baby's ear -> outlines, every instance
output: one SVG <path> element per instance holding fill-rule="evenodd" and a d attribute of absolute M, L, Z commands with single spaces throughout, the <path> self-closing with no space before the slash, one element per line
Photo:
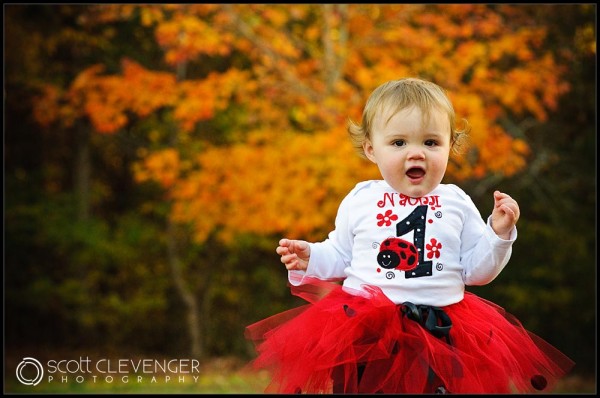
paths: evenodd
<path fill-rule="evenodd" d="M 374 149 L 372 144 L 370 140 L 366 138 L 363 144 L 363 149 L 366 157 L 371 161 L 376 164 L 377 163 L 376 159 L 374 155 Z"/>

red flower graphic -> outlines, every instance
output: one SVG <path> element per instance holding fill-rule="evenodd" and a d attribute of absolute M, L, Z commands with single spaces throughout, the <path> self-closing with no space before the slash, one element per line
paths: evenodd
<path fill-rule="evenodd" d="M 394 214 L 393 215 L 391 210 L 387 210 L 385 214 L 378 214 L 377 217 L 378 220 L 377 225 L 381 227 L 384 223 L 386 226 L 390 226 L 392 221 L 396 221 L 398 218 L 398 216 Z"/>
<path fill-rule="evenodd" d="M 426 249 L 428 250 L 427 257 L 428 259 L 434 258 L 432 257 L 439 258 L 440 256 L 440 249 L 442 248 L 442 244 L 439 242 L 434 238 L 432 238 L 429 244 L 426 244 Z"/>

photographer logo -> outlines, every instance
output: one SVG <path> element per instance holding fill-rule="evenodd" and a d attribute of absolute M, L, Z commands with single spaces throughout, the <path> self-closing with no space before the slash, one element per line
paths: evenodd
<path fill-rule="evenodd" d="M 30 385 L 35 386 L 40 383 L 42 379 L 44 374 L 44 370 L 40 362 L 34 358 L 30 357 L 25 357 L 19 364 L 16 369 L 16 376 L 19 382 L 25 385 Z"/>
<path fill-rule="evenodd" d="M 122 358 L 116 359 L 102 358 L 94 360 L 86 356 L 80 356 L 76 359 L 51 359 L 46 361 L 43 366 L 37 359 L 30 357 L 24 357 L 15 370 L 17 379 L 22 385 L 37 386 L 43 379 L 47 384 L 66 383 L 103 383 L 107 384 L 118 383 L 147 383 L 151 384 L 164 383 L 197 383 L 200 375 L 200 362 L 195 359 L 160 359 L 140 358 L 132 359 Z"/>

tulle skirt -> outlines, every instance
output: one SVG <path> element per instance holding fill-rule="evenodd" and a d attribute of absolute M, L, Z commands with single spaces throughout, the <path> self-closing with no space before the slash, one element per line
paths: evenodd
<path fill-rule="evenodd" d="M 258 355 L 250 364 L 256 369 L 269 369 L 272 373 L 272 380 L 265 392 L 288 393 L 526 393 L 551 391 L 557 380 L 568 372 L 574 364 L 569 358 L 539 337 L 525 329 L 517 319 L 495 304 L 468 292 L 461 302 L 441 308 L 421 306 L 410 303 L 397 305 L 388 299 L 379 288 L 370 286 L 360 291 L 352 291 L 337 284 L 315 280 L 310 283 L 292 288 L 292 292 L 310 303 L 275 315 L 248 326 L 245 337 L 255 343 Z"/>

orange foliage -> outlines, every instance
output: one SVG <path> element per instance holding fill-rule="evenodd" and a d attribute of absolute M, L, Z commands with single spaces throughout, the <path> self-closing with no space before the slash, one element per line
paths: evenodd
<path fill-rule="evenodd" d="M 172 187 L 179 177 L 180 165 L 179 153 L 175 150 L 170 148 L 152 153 L 145 158 L 142 164 L 136 166 L 135 174 L 137 182 L 142 182 L 150 180 L 157 181 L 164 188 L 168 188 Z"/>
<path fill-rule="evenodd" d="M 34 112 L 39 122 L 48 123 L 58 122 L 69 128 L 76 118 L 88 118 L 96 132 L 112 134 L 128 123 L 127 112 L 132 112 L 141 117 L 146 117 L 161 107 L 174 104 L 176 96 L 175 79 L 173 75 L 163 72 L 152 72 L 129 60 L 125 59 L 122 63 L 123 76 L 101 75 L 105 68 L 101 65 L 94 65 L 80 72 L 67 91 L 61 96 L 56 94 L 56 90 L 48 89 L 38 99 L 34 105 Z"/>
<path fill-rule="evenodd" d="M 499 173 L 511 175 L 527 166 L 528 144 L 502 126 L 503 119 L 534 118 L 542 123 L 555 108 L 559 97 L 569 89 L 562 77 L 566 71 L 554 57 L 542 48 L 547 33 L 543 21 L 535 20 L 521 5 L 449 4 L 273 4 L 208 4 L 132 5 L 99 5 L 86 18 L 96 23 L 128 18 L 138 10 L 142 25 L 154 29 L 156 42 L 164 49 L 164 63 L 175 66 L 184 63 L 202 65 L 220 64 L 217 70 L 177 82 L 173 73 L 153 72 L 131 61 L 124 61 L 121 75 L 105 76 L 99 66 L 81 72 L 66 93 L 48 88 L 35 113 L 41 123 L 63 118 L 65 123 L 86 115 L 97 132 L 111 133 L 128 123 L 128 111 L 144 117 L 162 107 L 172 111 L 173 120 L 178 123 L 179 147 L 167 142 L 168 151 L 150 152 L 137 167 L 139 181 L 153 179 L 169 190 L 175 219 L 194 224 L 199 242 L 215 229 L 228 239 L 238 232 L 283 233 L 305 238 L 329 229 L 340 199 L 355 183 L 364 178 L 379 178 L 373 166 L 353 153 L 345 133 L 346 118 L 359 119 L 369 92 L 385 81 L 413 75 L 432 80 L 447 89 L 460 118 L 466 118 L 472 126 L 470 144 L 463 156 L 455 156 L 448 169 L 448 177 L 456 181 Z M 195 155 L 189 148 L 200 123 L 216 121 L 226 111 L 232 131 L 220 132 L 218 122 L 210 129 L 239 139 L 225 146 L 208 146 L 209 142 L 196 142 L 195 147 L 207 148 Z M 185 172 L 177 168 L 188 165 Z"/>
<path fill-rule="evenodd" d="M 355 155 L 343 129 L 310 135 L 301 135 L 290 132 L 278 133 L 271 131 L 252 132 L 246 143 L 223 147 L 211 147 L 198 155 L 198 170 L 188 175 L 172 192 L 174 201 L 173 216 L 180 221 L 194 220 L 196 239 L 202 241 L 215 228 L 220 230 L 221 237 L 226 240 L 232 239 L 236 233 L 250 232 L 257 233 L 285 233 L 298 237 L 316 237 L 318 233 L 323 234 L 332 223 L 338 203 L 352 186 L 360 179 L 376 178 L 376 168 L 365 163 Z M 343 164 L 352 165 L 353 174 L 349 175 Z"/>
<path fill-rule="evenodd" d="M 158 25 L 156 32 L 156 37 L 157 41 L 165 50 L 165 59 L 169 64 L 174 65 L 192 59 L 196 58 L 204 54 L 211 55 L 227 55 L 231 47 L 229 42 L 232 38 L 230 34 L 221 34 L 209 24 L 193 15 L 177 14 L 177 16 L 171 20 L 167 20 Z"/>
<path fill-rule="evenodd" d="M 230 97 L 237 87 L 242 86 L 248 74 L 232 69 L 222 74 L 212 73 L 204 80 L 190 80 L 184 81 L 179 84 L 179 95 L 182 100 L 178 101 L 175 105 L 174 110 L 174 117 L 180 124 L 182 130 L 188 132 L 194 129 L 195 125 L 200 121 L 212 119 L 218 111 L 221 111 L 230 105 Z"/>

